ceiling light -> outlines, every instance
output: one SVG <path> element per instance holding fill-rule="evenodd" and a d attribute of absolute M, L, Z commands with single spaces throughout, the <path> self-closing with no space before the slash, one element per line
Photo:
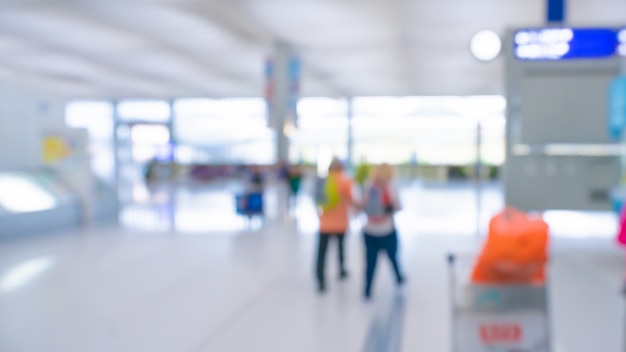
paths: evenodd
<path fill-rule="evenodd" d="M 495 59 L 501 51 L 502 43 L 500 37 L 494 32 L 490 30 L 484 30 L 477 33 L 473 36 L 471 40 L 470 47 L 472 54 L 476 59 L 483 61 L 489 61 Z"/>

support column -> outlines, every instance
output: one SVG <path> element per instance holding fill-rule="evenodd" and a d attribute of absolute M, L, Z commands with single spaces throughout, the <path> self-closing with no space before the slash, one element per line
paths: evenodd
<path fill-rule="evenodd" d="M 481 152 L 482 146 L 482 131 L 481 122 L 478 118 L 476 128 L 476 157 L 475 172 L 476 194 L 476 229 L 477 237 L 480 237 L 482 234 L 482 223 L 481 219 L 482 209 L 482 156 Z"/>
<path fill-rule="evenodd" d="M 354 157 L 354 144 L 353 121 L 353 98 L 347 98 L 347 111 L 348 127 L 347 150 L 348 154 L 347 159 L 347 166 L 350 171 L 354 169 L 355 162 Z"/>
<path fill-rule="evenodd" d="M 120 118 L 119 120 L 118 106 L 119 102 L 116 100 L 111 101 L 113 112 L 113 142 L 114 160 L 115 178 L 115 182 L 116 198 L 119 199 L 120 186 L 121 176 L 121 167 L 120 169 L 121 161 L 119 149 L 120 141 L 119 134 Z"/>
<path fill-rule="evenodd" d="M 288 162 L 289 156 L 289 138 L 295 129 L 297 124 L 297 105 L 299 89 L 300 71 L 300 63 L 293 50 L 288 44 L 279 41 L 274 47 L 274 52 L 272 57 L 268 60 L 266 68 L 266 97 L 268 105 L 268 118 L 269 126 L 274 129 L 276 136 L 276 160 Z"/>
<path fill-rule="evenodd" d="M 167 147 L 169 165 L 170 179 L 168 183 L 167 189 L 169 201 L 169 207 L 167 211 L 169 219 L 170 229 L 175 231 L 177 228 L 176 220 L 177 204 L 177 188 L 178 190 L 176 148 L 177 148 L 176 127 L 176 121 L 175 102 L 172 98 L 168 103 L 170 110 L 170 117 L 167 126 L 169 131 L 170 137 L 169 145 Z"/>
<path fill-rule="evenodd" d="M 167 101 L 170 109 L 170 117 L 167 126 L 170 136 L 170 140 L 169 147 L 172 150 L 169 150 L 172 164 L 176 162 L 176 148 L 177 144 L 176 131 L 176 120 L 175 105 L 175 101 L 172 99 Z"/>

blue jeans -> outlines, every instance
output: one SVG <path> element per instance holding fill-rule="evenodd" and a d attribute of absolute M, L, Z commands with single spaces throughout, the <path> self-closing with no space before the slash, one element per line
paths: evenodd
<path fill-rule="evenodd" d="M 366 249 L 366 277 L 365 294 L 368 298 L 371 293 L 371 289 L 377 262 L 378 254 L 381 250 L 386 252 L 390 260 L 398 283 L 402 283 L 403 281 L 397 258 L 398 244 L 398 240 L 395 228 L 389 235 L 381 236 L 374 236 L 365 232 L 364 237 Z"/>

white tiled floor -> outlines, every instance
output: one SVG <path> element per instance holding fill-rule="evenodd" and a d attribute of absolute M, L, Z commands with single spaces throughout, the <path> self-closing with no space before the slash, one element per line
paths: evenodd
<path fill-rule="evenodd" d="M 303 197 L 293 220 L 280 211 L 280 195 L 270 191 L 267 200 L 269 215 L 264 224 L 249 224 L 235 216 L 231 188 L 220 187 L 202 191 L 183 190 L 177 194 L 175 207 L 136 206 L 125 215 L 131 228 L 112 227 L 38 236 L 0 242 L 0 351 L 122 352 L 287 351 L 363 351 L 374 318 L 381 315 L 395 292 L 385 260 L 377 271 L 375 301 L 367 303 L 360 298 L 363 270 L 361 241 L 356 231 L 348 239 L 348 259 L 351 276 L 347 283 L 329 279 L 329 291 L 323 296 L 316 294 L 313 278 L 316 221 L 311 201 Z M 410 281 L 404 291 L 406 305 L 402 335 L 402 351 L 450 352 L 450 315 L 445 254 L 449 251 L 472 251 L 477 247 L 475 199 L 471 185 L 436 186 L 413 184 L 401 191 L 405 209 L 398 217 L 402 243 L 402 261 Z M 558 352 L 622 351 L 624 309 L 619 293 L 623 263 L 621 253 L 612 246 L 611 219 L 601 218 L 597 224 L 586 225 L 590 236 L 570 235 L 565 225 L 573 220 L 552 221 L 557 229 L 553 249 L 551 299 L 555 340 Z M 483 227 L 490 215 L 502 206 L 499 189 L 492 185 L 483 192 Z M 336 271 L 334 247 L 330 246 L 328 276 L 333 279 Z M 149 225 L 156 218 L 160 226 Z M 354 220 L 355 231 L 360 223 Z"/>

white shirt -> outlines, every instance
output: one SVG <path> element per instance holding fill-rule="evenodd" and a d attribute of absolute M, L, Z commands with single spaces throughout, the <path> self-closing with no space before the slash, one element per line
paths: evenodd
<path fill-rule="evenodd" d="M 383 219 L 377 217 L 377 221 L 372 221 L 372 219 L 368 216 L 367 222 L 364 228 L 364 232 L 369 235 L 376 236 L 386 236 L 391 234 L 395 227 L 393 215 L 394 214 L 384 215 Z M 387 185 L 392 204 L 393 206 L 394 212 L 400 210 L 401 206 L 399 196 L 395 184 L 391 183 L 388 186 Z M 367 190 L 372 184 L 368 184 L 365 188 Z"/>

